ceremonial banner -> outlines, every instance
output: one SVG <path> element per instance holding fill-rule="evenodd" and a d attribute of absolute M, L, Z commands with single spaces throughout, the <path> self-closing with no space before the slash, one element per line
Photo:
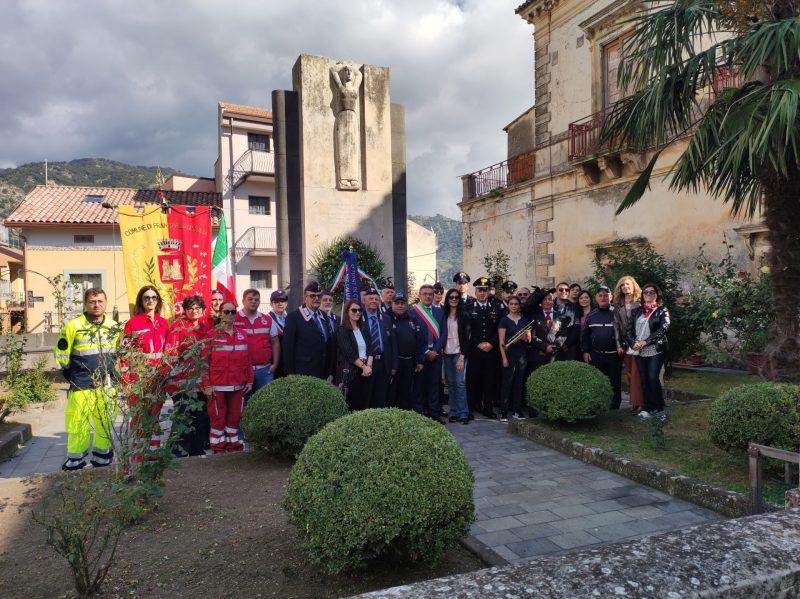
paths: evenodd
<path fill-rule="evenodd" d="M 160 278 L 165 285 L 172 284 L 173 313 L 177 314 L 181 312 L 181 303 L 184 298 L 194 295 L 202 296 L 206 305 L 210 307 L 211 279 L 211 230 L 210 207 L 205 206 L 201 207 L 171 206 L 167 213 L 169 237 L 162 243 L 159 267 Z"/>
<path fill-rule="evenodd" d="M 344 282 L 345 286 L 344 293 L 344 301 L 346 302 L 351 299 L 360 300 L 360 284 L 357 263 L 357 254 L 352 251 L 345 251 L 342 255 L 345 261 L 345 275 Z"/>
<path fill-rule="evenodd" d="M 135 313 L 135 299 L 140 288 L 145 285 L 151 285 L 158 289 L 163 301 L 161 315 L 167 318 L 180 313 L 180 302 L 187 296 L 197 294 L 202 295 L 208 305 L 210 301 L 210 209 L 204 206 L 191 209 L 182 206 L 170 207 L 165 213 L 160 206 L 146 206 L 142 212 L 131 206 L 119 206 L 119 220 L 128 298 L 131 316 Z"/>
<path fill-rule="evenodd" d="M 220 211 L 219 226 L 218 234 L 213 247 L 212 262 L 212 273 L 217 282 L 216 288 L 224 293 L 226 300 L 236 301 L 234 293 L 233 272 L 230 255 L 228 250 L 227 229 L 223 210 Z"/>

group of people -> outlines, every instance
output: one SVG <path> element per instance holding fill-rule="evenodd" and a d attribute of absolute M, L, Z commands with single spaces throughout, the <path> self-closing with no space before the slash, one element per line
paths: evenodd
<path fill-rule="evenodd" d="M 305 285 L 301 306 L 288 312 L 288 295 L 280 289 L 270 294 L 270 310 L 262 313 L 260 291 L 248 288 L 242 295 L 240 307 L 216 290 L 208 307 L 200 295 L 184 298 L 180 315 L 170 324 L 160 314 L 164 300 L 155 286 L 146 285 L 137 292 L 135 314 L 122 328 L 105 314 L 106 294 L 101 288 L 85 291 L 85 313 L 63 326 L 54 352 L 69 386 L 66 416 L 68 443 L 65 471 L 85 468 L 92 427 L 95 433 L 90 461 L 96 468 L 113 462 L 112 424 L 107 409 L 108 387 L 137 381 L 142 363 L 163 382 L 163 392 L 143 408 L 157 422 L 166 395 L 172 397 L 176 410 L 191 422 L 178 440 L 181 455 L 242 451 L 243 445 L 238 423 L 251 394 L 281 375 L 307 375 L 330 381 L 340 388 L 351 410 L 390 407 L 413 410 L 437 421 L 468 424 L 477 412 L 502 421 L 525 418 L 525 380 L 535 369 L 554 360 L 583 360 L 608 376 L 615 394 L 611 408 L 620 408 L 622 367 L 628 372 L 632 410 L 644 418 L 664 408 L 660 377 L 670 319 L 657 285 L 639 286 L 632 277 L 622 277 L 613 290 L 603 285 L 594 296 L 576 284 L 561 283 L 552 289 L 518 287 L 515 282 L 477 278 L 470 296 L 470 276 L 460 271 L 447 291 L 441 283 L 420 286 L 417 302 L 410 306 L 406 294 L 391 287 L 364 287 L 359 298 L 346 301 L 339 316 L 334 311 L 334 294 L 313 281 Z M 152 448 L 160 446 L 161 428 L 143 432 Z M 117 366 L 115 353 L 119 343 L 125 343 L 127 359 Z M 197 346 L 202 347 L 201 358 L 180 363 Z M 141 399 L 129 392 L 125 400 L 134 404 Z"/>

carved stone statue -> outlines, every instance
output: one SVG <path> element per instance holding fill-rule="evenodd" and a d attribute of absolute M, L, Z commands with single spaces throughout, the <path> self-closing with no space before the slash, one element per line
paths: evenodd
<path fill-rule="evenodd" d="M 362 73 L 351 64 L 339 62 L 329 69 L 339 92 L 338 103 L 335 124 L 335 153 L 337 170 L 336 177 L 338 190 L 360 190 L 361 164 L 360 150 L 361 146 L 360 124 L 356 110 L 362 78 Z"/>

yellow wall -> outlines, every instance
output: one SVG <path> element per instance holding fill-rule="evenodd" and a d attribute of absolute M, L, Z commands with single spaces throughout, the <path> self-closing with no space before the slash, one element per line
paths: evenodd
<path fill-rule="evenodd" d="M 56 314 L 56 306 L 53 287 L 46 279 L 60 274 L 65 279 L 70 272 L 97 272 L 101 274 L 103 286 L 108 298 L 108 312 L 110 316 L 116 301 L 121 320 L 127 320 L 129 316 L 128 304 L 121 250 L 106 249 L 28 248 L 25 255 L 26 262 L 25 283 L 27 291 L 32 291 L 34 296 L 44 296 L 44 301 L 34 303 L 33 307 L 27 308 L 27 332 L 45 332 L 46 312 L 53 312 L 53 333 L 59 330 Z M 114 277 L 114 262 L 116 262 L 116 283 Z M 74 307 L 79 313 L 82 307 L 79 305 Z"/>

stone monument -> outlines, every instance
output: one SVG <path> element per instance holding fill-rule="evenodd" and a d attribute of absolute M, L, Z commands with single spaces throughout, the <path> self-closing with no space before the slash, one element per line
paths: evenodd
<path fill-rule="evenodd" d="M 297 304 L 316 249 L 337 237 L 350 235 L 369 242 L 379 250 L 386 264 L 386 274 L 392 276 L 398 289 L 405 286 L 407 272 L 404 115 L 403 106 L 390 104 L 388 68 L 329 59 L 324 57 L 300 55 L 293 68 L 293 90 L 272 92 L 276 161 L 276 181 L 279 260 L 278 284 L 289 287 L 292 302 Z"/>

